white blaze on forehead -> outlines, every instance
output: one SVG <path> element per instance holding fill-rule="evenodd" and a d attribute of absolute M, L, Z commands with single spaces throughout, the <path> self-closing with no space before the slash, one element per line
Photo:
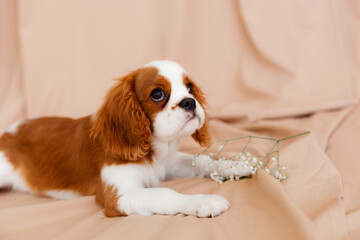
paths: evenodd
<path fill-rule="evenodd" d="M 148 67 L 155 67 L 159 70 L 159 74 L 169 78 L 169 79 L 173 77 L 178 77 L 182 78 L 182 74 L 187 72 L 178 64 L 175 62 L 167 60 L 157 60 L 149 63 L 144 66 L 145 68 Z"/>
<path fill-rule="evenodd" d="M 172 106 L 175 105 L 180 102 L 183 98 L 187 97 L 191 97 L 191 96 L 188 92 L 187 88 L 184 84 L 183 79 L 183 75 L 187 73 L 186 72 L 180 65 L 175 62 L 166 60 L 160 60 L 156 61 L 153 61 L 145 65 L 144 67 L 154 67 L 158 69 L 158 74 L 165 77 L 167 79 L 168 79 L 171 85 L 171 89 L 172 89 L 170 100 L 168 106 Z"/>

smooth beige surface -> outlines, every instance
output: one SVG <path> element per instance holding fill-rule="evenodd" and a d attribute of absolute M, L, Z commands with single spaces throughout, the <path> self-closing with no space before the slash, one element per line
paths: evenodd
<path fill-rule="evenodd" d="M 214 239 L 360 239 L 360 180 L 359 176 L 360 112 L 359 100 L 360 92 L 360 5 L 357 0 L 351 1 L 234 1 L 199 0 L 195 1 L 156 0 L 128 1 L 25 1 L 0 0 L 0 132 L 12 122 L 27 117 L 50 115 L 78 117 L 96 112 L 113 80 L 154 59 L 166 59 L 179 61 L 207 94 L 210 107 L 210 130 L 215 140 L 243 136 L 250 134 L 280 138 L 311 130 L 311 134 L 280 144 L 281 163 L 286 166 L 289 178 L 280 184 L 262 171 L 252 178 L 220 185 L 208 179 L 190 179 L 165 182 L 163 185 L 187 194 L 200 193 L 220 194 L 228 198 L 232 206 L 229 211 L 214 219 L 200 219 L 190 216 L 166 216 L 105 218 L 91 196 L 62 202 L 16 193 L 0 192 L 0 239 Z M 187 152 L 197 152 L 201 149 L 190 139 L 183 139 L 180 147 Z M 250 150 L 261 153 L 267 150 L 265 142 L 254 142 Z"/>

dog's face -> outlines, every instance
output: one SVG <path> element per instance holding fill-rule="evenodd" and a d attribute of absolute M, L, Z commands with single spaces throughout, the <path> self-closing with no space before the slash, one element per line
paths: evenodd
<path fill-rule="evenodd" d="M 149 154 L 151 147 L 151 139 L 159 139 L 165 141 L 171 141 L 187 135 L 192 135 L 195 140 L 203 146 L 209 143 L 210 139 L 207 131 L 206 114 L 204 110 L 206 102 L 203 93 L 189 77 L 182 67 L 175 62 L 167 61 L 154 61 L 120 79 L 118 84 L 111 89 L 108 94 L 105 103 L 98 112 L 91 131 L 91 135 L 95 137 L 99 136 L 108 152 L 114 155 L 119 155 L 123 158 L 130 160 L 136 160 Z"/>
<path fill-rule="evenodd" d="M 205 119 L 205 113 L 203 107 L 205 103 L 201 91 L 189 78 L 183 68 L 174 62 L 166 61 L 155 61 L 148 64 L 143 68 L 139 70 L 138 74 L 135 80 L 135 86 L 136 94 L 145 113 L 150 118 L 152 129 L 152 133 L 154 137 L 162 140 L 169 141 L 177 139 L 184 136 L 190 135 L 203 126 Z"/>

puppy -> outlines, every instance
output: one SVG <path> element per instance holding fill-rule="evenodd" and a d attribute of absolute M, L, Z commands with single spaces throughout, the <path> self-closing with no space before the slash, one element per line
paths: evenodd
<path fill-rule="evenodd" d="M 159 188 L 160 181 L 176 177 L 189 177 L 206 174 L 191 166 L 192 155 L 176 151 L 179 138 L 190 135 L 202 146 L 209 144 L 210 140 L 207 129 L 204 94 L 189 77 L 182 67 L 172 61 L 153 61 L 122 78 L 110 89 L 102 106 L 95 115 L 77 119 L 52 117 L 33 119 L 14 124 L 0 137 L 0 188 L 11 188 L 15 190 L 60 199 L 68 199 L 84 195 L 96 195 L 96 201 L 104 207 L 105 216 L 112 217 L 134 214 L 145 215 L 159 214 L 174 215 L 180 213 L 202 217 L 215 216 L 229 209 L 229 204 L 225 198 L 214 195 L 184 195 L 167 188 Z"/>

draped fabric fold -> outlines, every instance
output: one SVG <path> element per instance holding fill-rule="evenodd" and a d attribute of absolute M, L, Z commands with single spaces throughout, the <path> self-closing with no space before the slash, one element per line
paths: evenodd
<path fill-rule="evenodd" d="M 105 218 L 91 196 L 72 200 L 60 201 L 4 191 L 0 191 L 0 239 L 101 239 L 117 237 L 132 239 L 336 239 L 360 239 L 360 164 L 358 160 L 360 140 L 360 30 L 360 6 L 358 1 L 301 1 L 189 0 L 87 1 L 83 0 L 71 1 L 0 0 L 0 132 L 4 131 L 10 123 L 24 118 L 48 115 L 79 117 L 94 113 L 101 104 L 108 88 L 113 84 L 112 79 L 120 77 L 152 60 L 167 59 L 176 61 L 182 65 L 207 95 L 210 119 L 209 126 L 214 140 L 253 135 L 281 138 L 310 130 L 312 134 L 280 143 L 280 160 L 287 170 L 289 178 L 280 183 L 261 171 L 254 177 L 236 182 L 226 182 L 221 185 L 208 179 L 189 179 L 169 181 L 162 185 L 186 194 L 201 193 L 219 194 L 228 198 L 231 204 L 229 211 L 214 219 L 202 219 L 180 215 L 173 217 L 166 216 Z M 189 138 L 181 141 L 181 149 L 194 153 L 202 150 Z M 265 148 L 261 141 L 250 146 L 255 152 Z"/>

